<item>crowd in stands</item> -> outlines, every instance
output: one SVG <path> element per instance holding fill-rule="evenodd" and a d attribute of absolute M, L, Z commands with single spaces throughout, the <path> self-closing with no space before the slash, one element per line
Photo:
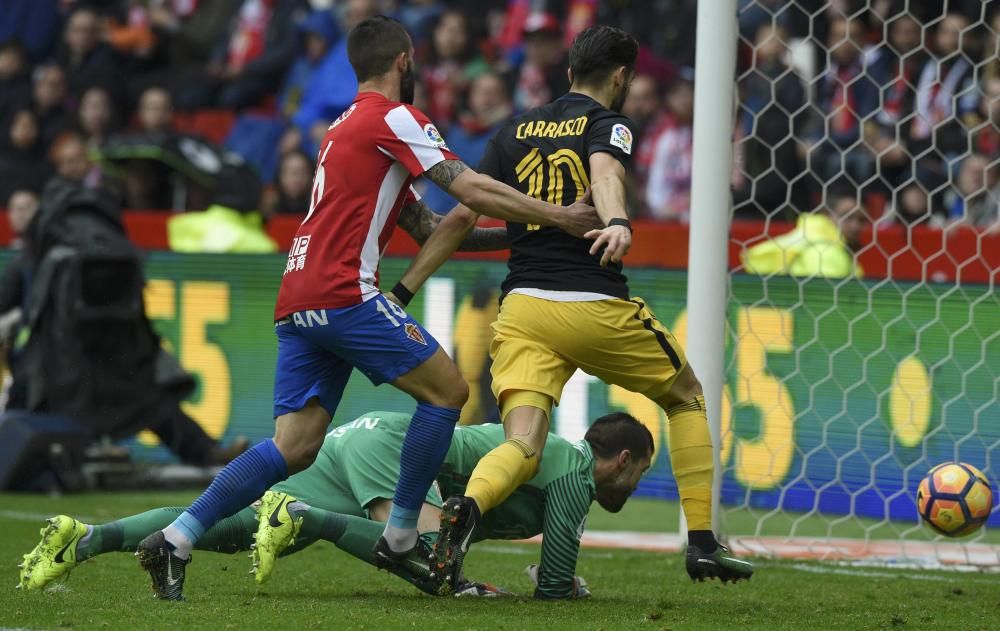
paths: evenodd
<path fill-rule="evenodd" d="M 239 210 L 261 210 L 265 214 L 305 212 L 309 206 L 314 155 L 327 126 L 352 102 L 357 87 L 346 53 L 346 32 L 363 19 L 381 12 L 400 18 L 413 35 L 420 77 L 416 102 L 438 125 L 451 147 L 469 165 L 476 165 L 491 134 L 514 114 L 549 101 L 567 91 L 567 46 L 578 32 L 594 23 L 622 26 L 643 44 L 625 112 L 636 124 L 637 139 L 629 192 L 633 216 L 685 222 L 690 211 L 694 104 L 696 0 L 93 0 L 5 0 L 0 22 L 0 206 L 20 189 L 38 192 L 53 175 L 114 190 L 126 207 L 200 209 L 217 200 L 197 192 L 210 185 L 196 177 L 218 153 L 176 137 L 203 136 L 242 157 L 264 184 L 262 195 Z M 905 225 L 964 223 L 995 230 L 1000 197 L 1000 2 L 925 0 L 741 0 L 732 183 L 736 219 L 794 219 L 800 213 L 819 209 L 842 189 L 854 190 L 871 220 Z M 426 200 L 437 212 L 447 212 L 454 200 L 427 184 Z M 129 160 L 106 148 L 124 136 L 131 140 Z M 177 159 L 195 165 L 179 177 L 172 168 Z"/>

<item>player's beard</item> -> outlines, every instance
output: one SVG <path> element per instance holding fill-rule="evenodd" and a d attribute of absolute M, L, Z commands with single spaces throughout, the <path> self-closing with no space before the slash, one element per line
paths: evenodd
<path fill-rule="evenodd" d="M 622 477 L 598 490 L 596 499 L 601 506 L 609 512 L 614 513 L 620 512 L 630 496 L 631 496 L 635 489 L 634 484 L 626 478 Z"/>
<path fill-rule="evenodd" d="M 401 75 L 399 87 L 400 95 L 400 102 L 407 104 L 412 104 L 415 97 L 415 74 L 412 61 L 407 67 L 407 71 Z"/>
<path fill-rule="evenodd" d="M 616 113 L 620 113 L 624 105 L 627 98 L 630 86 L 627 82 L 615 97 L 610 105 L 610 109 Z"/>

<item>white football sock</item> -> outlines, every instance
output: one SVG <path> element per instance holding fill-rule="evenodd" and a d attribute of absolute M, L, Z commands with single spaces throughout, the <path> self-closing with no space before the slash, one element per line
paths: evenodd
<path fill-rule="evenodd" d="M 193 547 L 193 543 L 182 531 L 171 524 L 162 530 L 168 544 L 173 547 L 172 553 L 176 556 L 182 559 L 187 559 L 191 554 Z"/>
<path fill-rule="evenodd" d="M 397 527 L 387 524 L 383 533 L 383 536 L 386 540 L 391 550 L 396 553 L 403 553 L 408 551 L 413 548 L 416 544 L 418 534 L 416 529 L 409 528 L 407 529 Z"/>

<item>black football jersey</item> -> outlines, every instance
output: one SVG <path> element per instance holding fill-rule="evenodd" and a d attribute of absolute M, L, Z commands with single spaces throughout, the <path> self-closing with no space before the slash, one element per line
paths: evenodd
<path fill-rule="evenodd" d="M 512 119 L 489 141 L 478 170 L 515 188 L 526 195 L 566 207 L 581 198 L 590 184 L 589 156 L 596 152 L 609 152 L 627 167 L 633 148 L 633 124 L 629 119 L 604 107 L 588 96 L 571 92 L 556 100 Z M 508 275 L 501 287 L 504 295 L 517 288 L 601 293 L 624 299 L 629 297 L 627 282 L 620 263 L 600 266 L 600 256 L 588 253 L 593 241 L 575 237 L 559 228 L 508 222 L 507 227 L 511 244 Z"/>

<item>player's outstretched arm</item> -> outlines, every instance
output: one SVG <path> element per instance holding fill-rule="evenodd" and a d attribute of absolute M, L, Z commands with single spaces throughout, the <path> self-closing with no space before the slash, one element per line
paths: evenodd
<path fill-rule="evenodd" d="M 576 236 L 583 236 L 592 229 L 602 226 L 594 208 L 589 205 L 588 197 L 568 207 L 558 206 L 524 195 L 513 188 L 469 168 L 459 160 L 443 160 L 427 170 L 424 175 L 467 207 L 478 213 L 506 221 L 558 227 Z"/>
<path fill-rule="evenodd" d="M 590 155 L 589 163 L 591 171 L 593 200 L 598 214 L 607 227 L 591 231 L 584 236 L 595 240 L 591 247 L 590 253 L 594 255 L 604 248 L 600 263 L 605 266 L 608 262 L 620 262 L 631 246 L 631 227 L 628 221 L 625 186 L 625 170 L 623 164 L 610 153 L 599 151 Z"/>
<path fill-rule="evenodd" d="M 502 232 L 502 247 L 484 247 L 480 249 L 502 249 L 509 246 L 505 228 L 489 229 L 477 239 L 476 232 L 487 230 L 474 227 L 479 215 L 460 204 L 443 217 L 437 220 L 436 226 L 422 242 L 415 234 L 415 239 L 422 243 L 422 247 L 388 297 L 405 307 L 412 297 L 449 257 L 455 251 L 471 241 L 478 241 L 480 245 L 500 245 L 499 232 Z M 425 219 L 422 230 L 426 231 L 426 227 L 434 219 Z M 404 225 L 401 216 L 400 225 Z"/>
<path fill-rule="evenodd" d="M 439 215 L 431 210 L 424 202 L 418 200 L 405 206 L 399 216 L 398 225 L 410 235 L 420 245 L 425 246 L 431 236 L 442 230 L 449 233 L 449 242 L 455 245 L 451 251 L 485 251 L 502 250 L 510 247 L 506 227 L 482 228 L 475 226 L 479 215 L 459 204 L 445 216 Z"/>
<path fill-rule="evenodd" d="M 536 584 L 535 599 L 550 600 L 584 598 L 590 595 L 585 582 L 576 580 L 575 572 L 583 528 L 593 497 L 593 487 L 588 485 L 579 475 L 568 474 L 551 482 L 546 489 L 547 498 L 543 522 L 543 535 L 541 559 L 534 577 Z"/>

